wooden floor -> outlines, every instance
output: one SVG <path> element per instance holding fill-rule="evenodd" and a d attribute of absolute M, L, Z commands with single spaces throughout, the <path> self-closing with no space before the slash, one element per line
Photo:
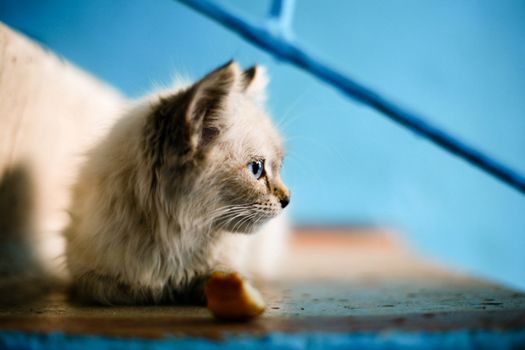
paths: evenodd
<path fill-rule="evenodd" d="M 55 292 L 37 302 L 16 306 L 4 306 L 0 308 L 0 333 L 8 331 L 35 333 L 62 332 L 66 334 L 158 339 L 168 336 L 187 336 L 216 339 L 239 334 L 258 335 L 272 333 L 322 332 L 347 334 L 357 331 L 377 332 L 392 331 L 420 331 L 443 332 L 457 330 L 482 331 L 525 331 L 525 297 L 524 293 L 442 269 L 427 262 L 406 250 L 391 234 L 374 230 L 344 232 L 340 230 L 311 230 L 303 230 L 294 236 L 291 250 L 282 266 L 281 273 L 277 280 L 256 283 L 266 298 L 268 308 L 263 317 L 248 323 L 222 323 L 214 320 L 205 308 L 174 306 L 142 307 L 97 307 L 77 305 L 69 301 L 64 293 Z"/>

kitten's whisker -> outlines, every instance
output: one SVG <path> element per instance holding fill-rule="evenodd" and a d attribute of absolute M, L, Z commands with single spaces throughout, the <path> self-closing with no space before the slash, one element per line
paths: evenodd
<path fill-rule="evenodd" d="M 290 118 L 289 118 L 291 114 L 294 110 L 305 97 L 311 90 L 312 89 L 305 89 L 301 94 L 297 96 L 295 100 L 290 104 L 283 114 L 283 116 L 277 124 L 277 128 L 284 131 L 287 126 L 288 126 Z"/>
<path fill-rule="evenodd" d="M 240 209 L 227 211 L 218 215 L 215 215 L 212 219 L 212 221 L 214 221 L 219 218 L 226 219 L 240 215 L 244 215 L 248 210 L 246 208 L 244 209 Z"/>
<path fill-rule="evenodd" d="M 299 162 L 304 171 L 305 171 L 305 175 L 309 175 L 309 177 L 316 180 L 318 185 L 323 183 L 321 174 L 320 173 L 318 168 L 312 166 L 310 162 L 305 158 L 303 158 L 296 154 L 292 154 L 287 157 L 289 161 L 289 163 L 293 163 L 293 161 Z M 293 177 L 293 172 L 292 174 L 292 179 Z"/>
<path fill-rule="evenodd" d="M 225 224 L 225 228 L 227 228 L 230 224 L 232 222 L 239 218 L 243 218 L 244 217 L 243 213 L 241 213 L 229 219 Z M 236 224 L 234 224 L 234 227 L 230 230 L 234 232 L 235 232 L 236 227 L 238 223 Z"/>
<path fill-rule="evenodd" d="M 337 148 L 332 144 L 327 144 L 319 142 L 318 140 L 313 138 L 302 136 L 295 136 L 290 139 L 301 140 L 303 140 L 308 142 L 319 148 L 323 149 L 327 154 L 331 154 L 335 155 L 336 159 L 341 162 L 346 163 L 346 165 L 350 165 L 348 161 L 348 156 L 346 156 Z"/>
<path fill-rule="evenodd" d="M 239 228 L 241 228 L 245 223 L 250 221 L 252 219 L 258 215 L 258 213 L 256 212 L 252 212 L 242 220 L 239 223 Z M 251 226 L 250 229 L 251 231 Z"/>
<path fill-rule="evenodd" d="M 248 204 L 234 205 L 229 205 L 218 208 L 214 210 L 209 214 L 212 215 L 219 211 L 225 210 L 236 209 L 246 209 L 255 204 L 253 203 L 246 203 Z"/>
<path fill-rule="evenodd" d="M 244 222 L 248 220 L 253 214 L 253 212 L 248 212 L 246 216 L 245 216 L 238 222 L 234 225 L 233 230 L 235 232 L 237 231 L 237 227 L 241 228 Z"/>
<path fill-rule="evenodd" d="M 247 209 L 246 211 L 242 211 L 233 213 L 228 213 L 222 218 L 228 219 L 225 224 L 227 225 L 234 220 L 239 217 L 241 217 L 245 216 L 248 212 Z"/>
<path fill-rule="evenodd" d="M 248 205 L 230 205 L 218 208 L 213 211 L 202 221 L 198 227 L 203 227 L 208 226 L 208 230 L 211 230 L 211 226 L 216 219 L 222 216 L 226 218 L 231 215 L 242 212 L 246 211 L 248 209 Z"/>
<path fill-rule="evenodd" d="M 251 230 L 252 230 L 261 222 L 263 218 L 262 216 L 258 216 L 255 221 L 251 224 Z"/>

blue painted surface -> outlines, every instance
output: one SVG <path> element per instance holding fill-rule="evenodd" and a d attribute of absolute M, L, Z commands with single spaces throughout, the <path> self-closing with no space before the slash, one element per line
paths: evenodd
<path fill-rule="evenodd" d="M 290 152 L 285 169 L 285 176 L 293 191 L 292 209 L 295 219 L 303 223 L 372 223 L 396 228 L 427 256 L 525 289 L 525 198 L 380 117 L 370 110 L 347 100 L 329 88 L 294 68 L 280 63 L 203 17 L 172 1 L 67 1 L 5 0 L 0 3 L 0 19 L 41 41 L 47 46 L 132 96 L 138 96 L 157 83 L 167 83 L 175 70 L 197 78 L 214 66 L 233 57 L 245 65 L 260 61 L 268 66 L 273 79 L 270 89 L 270 108 L 287 136 Z M 525 4 L 521 1 L 408 1 L 401 7 L 392 2 L 376 1 L 345 2 L 333 0 L 322 2 L 299 0 L 293 25 L 296 38 L 308 47 L 361 81 L 418 112 L 424 112 L 434 121 L 521 171 L 525 171 L 525 46 Z M 261 19 L 266 14 L 270 3 L 231 0 L 224 2 Z"/>
<path fill-rule="evenodd" d="M 361 333 L 341 334 L 319 333 L 305 333 L 287 334 L 275 333 L 260 337 L 247 336 L 239 337 L 233 336 L 221 341 L 214 341 L 196 338 L 168 338 L 160 340 L 147 340 L 76 336 L 70 336 L 58 333 L 46 335 L 28 335 L 23 333 L 9 332 L 0 332 L 0 348 L 5 349 L 24 349 L 41 350 L 66 348 L 71 349 L 95 349 L 99 350 L 112 349 L 184 349 L 206 350 L 219 349 L 293 349 L 297 350 L 302 349 L 315 350 L 320 349 L 424 349 L 428 350 L 439 349 L 447 350 L 480 349 L 502 350 L 507 349 L 519 349 L 525 347 L 525 331 L 517 331 L 500 332 L 494 331 L 463 331 L 424 333 L 415 333 L 390 331 L 381 333 Z"/>

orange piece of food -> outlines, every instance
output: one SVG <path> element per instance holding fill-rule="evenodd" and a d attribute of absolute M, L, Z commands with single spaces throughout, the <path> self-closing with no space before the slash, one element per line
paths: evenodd
<path fill-rule="evenodd" d="M 214 272 L 208 281 L 205 287 L 205 292 L 207 300 L 207 306 L 214 316 L 219 319 L 233 321 L 237 321 L 253 319 L 263 313 L 265 308 L 265 304 L 261 295 L 249 282 L 245 280 L 237 273 Z"/>

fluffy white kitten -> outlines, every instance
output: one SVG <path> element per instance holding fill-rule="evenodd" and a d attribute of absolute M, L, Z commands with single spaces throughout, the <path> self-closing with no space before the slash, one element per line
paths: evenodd
<path fill-rule="evenodd" d="M 171 302 L 203 302 L 203 284 L 211 272 L 217 270 L 240 270 L 245 273 L 255 265 L 258 252 L 248 245 L 244 233 L 251 235 L 280 214 L 289 201 L 291 195 L 279 176 L 284 154 L 282 140 L 262 107 L 266 78 L 262 69 L 256 66 L 242 73 L 235 62 L 231 62 L 212 72 L 193 85 L 148 97 L 139 103 L 118 121 L 110 131 L 89 153 L 85 164 L 80 168 L 70 210 L 72 221 L 65 231 L 67 265 L 73 279 L 76 293 L 84 299 L 105 304 L 139 304 Z M 268 223 L 274 232 L 258 232 L 259 237 L 283 234 L 283 222 Z"/>

